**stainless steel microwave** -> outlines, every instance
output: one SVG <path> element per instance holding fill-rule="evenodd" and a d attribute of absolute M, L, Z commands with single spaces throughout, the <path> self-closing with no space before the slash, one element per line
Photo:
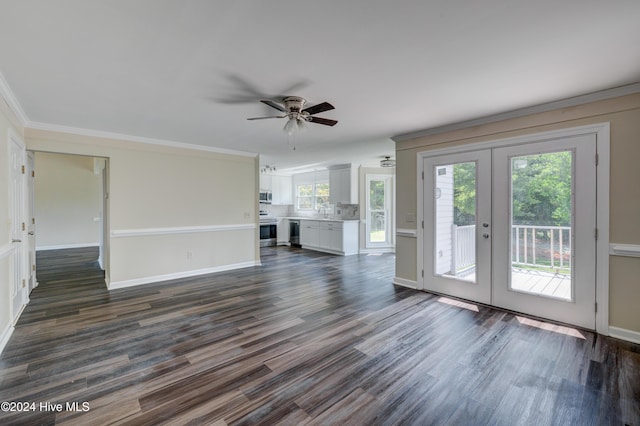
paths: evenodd
<path fill-rule="evenodd" d="M 263 204 L 271 204 L 272 200 L 272 193 L 269 191 L 263 191 L 259 192 L 259 202 Z"/>

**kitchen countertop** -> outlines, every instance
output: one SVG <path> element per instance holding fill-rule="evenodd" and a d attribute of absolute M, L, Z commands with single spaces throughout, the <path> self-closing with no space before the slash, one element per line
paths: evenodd
<path fill-rule="evenodd" d="M 359 219 L 345 219 L 327 218 L 305 217 L 288 216 L 286 217 L 282 217 L 282 219 L 306 220 L 318 221 L 337 222 L 359 222 Z"/>

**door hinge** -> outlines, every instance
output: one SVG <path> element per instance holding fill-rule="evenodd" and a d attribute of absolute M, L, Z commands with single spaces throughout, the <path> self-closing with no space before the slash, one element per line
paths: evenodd
<path fill-rule="evenodd" d="M 35 224 L 35 218 L 32 218 L 32 224 L 36 225 Z"/>
<path fill-rule="evenodd" d="M 596 301 L 595 306 L 595 311 L 597 314 L 598 309 L 598 305 Z"/>
<path fill-rule="evenodd" d="M 424 277 L 424 270 L 421 271 L 421 276 Z"/>
<path fill-rule="evenodd" d="M 22 164 L 21 169 L 22 174 L 25 174 L 25 166 L 23 165 Z"/>
<path fill-rule="evenodd" d="M 598 228 L 595 228 L 595 239 L 598 240 L 599 235 Z"/>
<path fill-rule="evenodd" d="M 424 229 L 424 221 L 421 221 L 421 228 Z"/>
<path fill-rule="evenodd" d="M 36 271 L 36 265 L 34 265 L 36 264 L 32 265 L 32 271 Z"/>
<path fill-rule="evenodd" d="M 424 172 L 423 170 L 421 174 L 422 180 L 424 180 Z"/>
<path fill-rule="evenodd" d="M 595 156 L 595 165 L 598 166 L 599 164 L 599 156 L 597 153 Z"/>
<path fill-rule="evenodd" d="M 35 175 L 35 171 L 32 170 L 31 173 L 31 177 L 33 177 L 34 179 Z"/>
<path fill-rule="evenodd" d="M 22 279 L 22 287 L 25 288 L 26 286 L 26 280 L 24 279 Z"/>
<path fill-rule="evenodd" d="M 26 226 L 24 222 L 23 221 L 21 227 L 22 225 L 22 231 L 25 231 L 26 230 Z"/>

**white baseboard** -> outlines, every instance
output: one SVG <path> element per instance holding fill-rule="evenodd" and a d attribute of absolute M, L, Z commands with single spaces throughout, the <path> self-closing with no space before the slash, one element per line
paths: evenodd
<path fill-rule="evenodd" d="M 395 253 L 395 247 L 386 247 L 382 248 L 368 248 L 360 249 L 360 254 L 376 254 L 391 253 Z"/>
<path fill-rule="evenodd" d="M 7 325 L 7 326 L 0 335 L 0 354 L 3 352 L 14 330 L 14 326 L 10 324 Z"/>
<path fill-rule="evenodd" d="M 259 266 L 261 265 L 260 260 L 245 262 L 195 270 L 185 271 L 176 273 L 153 276 L 121 281 L 107 282 L 107 286 L 109 290 L 125 288 L 141 285 L 176 279 L 186 278 L 201 275 L 214 273 L 250 267 Z"/>
<path fill-rule="evenodd" d="M 609 336 L 634 343 L 640 344 L 640 332 L 630 330 L 611 326 L 609 326 Z"/>
<path fill-rule="evenodd" d="M 67 249 L 76 248 L 95 247 L 99 247 L 99 243 L 81 243 L 77 244 L 54 245 L 46 246 L 38 246 L 36 247 L 36 251 L 52 250 Z"/>
<path fill-rule="evenodd" d="M 415 281 L 397 277 L 394 277 L 393 282 L 393 284 L 413 289 L 417 289 L 417 282 Z"/>

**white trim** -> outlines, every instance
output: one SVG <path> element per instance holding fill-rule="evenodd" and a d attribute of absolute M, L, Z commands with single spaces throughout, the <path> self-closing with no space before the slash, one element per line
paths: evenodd
<path fill-rule="evenodd" d="M 640 332 L 635 331 L 621 328 L 617 327 L 609 326 L 609 336 L 615 338 L 627 341 L 638 344 L 640 344 Z"/>
<path fill-rule="evenodd" d="M 621 244 L 611 243 L 609 246 L 609 254 L 612 255 L 617 256 L 636 257 L 640 257 L 640 245 Z"/>
<path fill-rule="evenodd" d="M 4 98 L 10 108 L 16 116 L 20 122 L 20 124 L 24 127 L 29 120 L 27 116 L 12 90 L 11 89 L 3 74 L 0 71 L 0 96 Z"/>
<path fill-rule="evenodd" d="M 208 274 L 250 267 L 261 266 L 260 261 L 249 261 L 240 263 L 225 265 L 214 267 L 200 269 L 161 275 L 140 278 L 128 280 L 111 282 L 107 284 L 109 290 L 121 289 L 145 284 L 156 283 L 169 280 L 179 279 Z"/>
<path fill-rule="evenodd" d="M 598 231 L 598 237 L 596 241 L 596 302 L 598 308 L 596 314 L 596 332 L 609 336 L 609 240 L 610 190 L 610 123 L 600 123 L 595 129 L 598 160 L 596 175 L 596 227 Z"/>
<path fill-rule="evenodd" d="M 393 282 L 394 285 L 405 287 L 412 289 L 417 289 L 417 282 L 415 281 L 402 278 L 398 277 L 394 277 Z"/>
<path fill-rule="evenodd" d="M 396 236 L 401 237 L 417 238 L 417 229 L 413 229 L 397 228 L 396 232 Z"/>
<path fill-rule="evenodd" d="M 120 238 L 144 236 L 152 236 L 174 234 L 201 233 L 206 232 L 232 231 L 243 230 L 256 230 L 256 223 L 252 223 L 250 224 L 211 225 L 199 226 L 169 227 L 159 228 L 145 228 L 135 229 L 113 230 L 110 232 L 112 238 Z"/>
<path fill-rule="evenodd" d="M 370 248 L 360 249 L 359 254 L 376 254 L 391 253 L 395 253 L 395 247 L 393 246 L 389 246 L 385 247 L 374 247 Z"/>
<path fill-rule="evenodd" d="M 35 122 L 26 122 L 25 128 L 55 132 L 66 133 L 83 136 L 108 139 L 112 139 L 122 141 L 142 143 L 151 145 L 162 146 L 223 154 L 255 158 L 259 157 L 257 153 L 227 149 L 188 143 L 145 137 L 129 135 L 112 132 L 73 127 L 47 123 Z"/>
<path fill-rule="evenodd" d="M 12 253 L 14 248 L 13 244 L 9 243 L 10 244 L 4 244 L 6 245 L 0 247 L 0 259 L 4 259 L 3 258 L 8 256 Z"/>
<path fill-rule="evenodd" d="M 447 125 L 430 128 L 420 131 L 397 135 L 391 138 L 394 142 L 399 142 L 431 135 L 439 134 L 448 132 L 496 122 L 564 108 L 576 106 L 598 101 L 610 99 L 622 96 L 634 94 L 640 92 L 640 82 L 604 90 L 574 97 L 510 111 L 469 120 Z"/>
<path fill-rule="evenodd" d="M 14 330 L 15 329 L 13 325 L 10 324 L 9 323 L 0 335 L 0 355 L 3 352 Z"/>
<path fill-rule="evenodd" d="M 68 244 L 58 245 L 42 246 L 38 246 L 36 247 L 36 251 L 54 250 L 65 249 L 79 248 L 94 247 L 99 247 L 99 243 L 95 242 L 93 243 L 88 243 Z"/>
<path fill-rule="evenodd" d="M 416 156 L 417 217 L 421 220 L 424 218 L 423 205 L 424 182 L 422 178 L 424 171 L 423 163 L 425 158 L 441 155 L 495 148 L 538 142 L 581 135 L 595 134 L 599 159 L 597 174 L 597 213 L 596 226 L 598 230 L 598 239 L 596 243 L 596 301 L 598 308 L 596 314 L 596 331 L 605 335 L 609 335 L 609 212 L 610 205 L 609 194 L 610 166 L 610 123 L 607 122 L 529 134 L 510 138 L 496 139 L 484 142 L 473 143 L 452 147 L 440 148 L 418 152 Z M 424 241 L 424 230 L 419 227 L 417 234 L 417 289 L 424 289 L 422 274 L 424 259 L 423 247 Z M 637 86 L 636 91 L 640 91 L 640 83 L 632 86 Z"/>

